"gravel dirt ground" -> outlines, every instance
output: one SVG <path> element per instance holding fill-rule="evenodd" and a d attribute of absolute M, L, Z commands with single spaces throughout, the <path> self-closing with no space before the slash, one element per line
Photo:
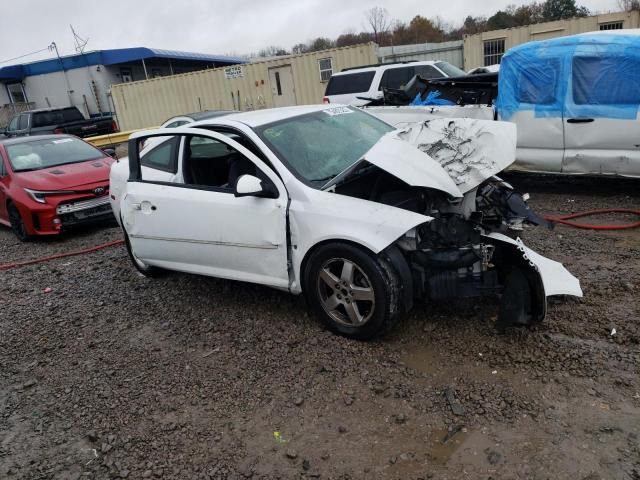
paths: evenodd
<path fill-rule="evenodd" d="M 499 335 L 494 328 L 498 302 L 491 300 L 420 306 L 387 337 L 367 344 L 333 336 L 308 314 L 303 300 L 263 287 L 175 273 L 156 279 L 143 278 L 134 271 L 122 246 L 0 273 L 0 479 L 152 478 L 175 479 L 246 478 L 405 479 L 640 479 L 640 231 L 596 232 L 559 227 L 554 232 L 539 228 L 524 232 L 527 245 L 563 263 L 581 280 L 586 297 L 552 299 L 546 323 L 531 329 L 515 329 Z M 595 208 L 618 207 L 640 208 L 639 182 L 591 180 L 555 180 L 512 176 L 517 188 L 532 193 L 531 205 L 540 213 L 566 213 Z M 117 227 L 101 227 L 50 240 L 19 244 L 8 229 L 0 229 L 0 263 L 34 258 L 93 245 L 121 237 Z"/>

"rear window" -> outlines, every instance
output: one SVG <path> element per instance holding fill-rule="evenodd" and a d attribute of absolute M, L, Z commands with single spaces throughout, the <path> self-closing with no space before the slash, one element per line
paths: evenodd
<path fill-rule="evenodd" d="M 84 120 L 83 116 L 77 108 L 66 108 L 64 109 L 50 111 L 38 112 L 33 113 L 33 119 L 32 123 L 34 128 L 71 122 Z"/>
<path fill-rule="evenodd" d="M 573 73 L 572 78 L 574 103 L 578 105 L 584 104 L 597 105 L 640 105 L 640 59 L 627 56 L 610 56 L 608 57 L 577 57 L 573 59 Z"/>
<path fill-rule="evenodd" d="M 370 71 L 364 72 L 353 73 L 335 76 L 332 76 L 328 84 L 325 94 L 327 96 L 358 93 L 367 92 L 370 88 L 373 79 L 375 75 L 375 71 Z"/>

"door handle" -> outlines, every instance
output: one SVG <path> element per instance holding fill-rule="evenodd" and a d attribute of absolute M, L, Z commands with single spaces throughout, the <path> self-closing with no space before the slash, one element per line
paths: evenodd
<path fill-rule="evenodd" d="M 138 211 L 142 211 L 143 213 L 148 214 L 153 211 L 157 211 L 157 207 L 146 200 L 139 203 L 135 203 L 131 204 L 132 211 L 133 210 Z"/>
<path fill-rule="evenodd" d="M 567 120 L 567 123 L 575 124 L 582 123 L 590 123 L 594 122 L 594 119 L 592 118 L 571 118 Z"/>

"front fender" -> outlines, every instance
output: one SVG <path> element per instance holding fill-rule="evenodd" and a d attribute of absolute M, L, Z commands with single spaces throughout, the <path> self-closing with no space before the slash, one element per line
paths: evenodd
<path fill-rule="evenodd" d="M 544 287 L 545 296 L 564 295 L 569 295 L 579 297 L 583 296 L 579 280 L 575 277 L 560 263 L 552 260 L 541 255 L 527 247 L 520 239 L 514 240 L 504 235 L 497 233 L 492 233 L 485 236 L 496 241 L 512 245 L 519 251 L 523 258 L 527 262 L 536 269 Z"/>
<path fill-rule="evenodd" d="M 291 291 L 295 293 L 300 293 L 301 266 L 306 256 L 314 246 L 327 241 L 342 240 L 360 245 L 377 255 L 407 232 L 418 225 L 431 221 L 431 217 L 374 202 L 323 191 L 314 191 L 306 201 L 292 201 L 289 210 L 289 219 L 291 243 L 291 257 L 294 274 Z"/>

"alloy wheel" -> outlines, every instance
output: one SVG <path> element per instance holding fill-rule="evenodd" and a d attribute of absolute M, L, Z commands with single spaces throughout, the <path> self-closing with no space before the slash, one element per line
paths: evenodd
<path fill-rule="evenodd" d="M 359 327 L 367 323 L 373 315 L 375 307 L 375 295 L 372 283 L 364 271 L 353 261 L 343 258 L 332 258 L 323 264 L 317 279 L 317 287 L 321 305 L 327 314 L 335 321 L 341 324 L 352 327 Z"/>

